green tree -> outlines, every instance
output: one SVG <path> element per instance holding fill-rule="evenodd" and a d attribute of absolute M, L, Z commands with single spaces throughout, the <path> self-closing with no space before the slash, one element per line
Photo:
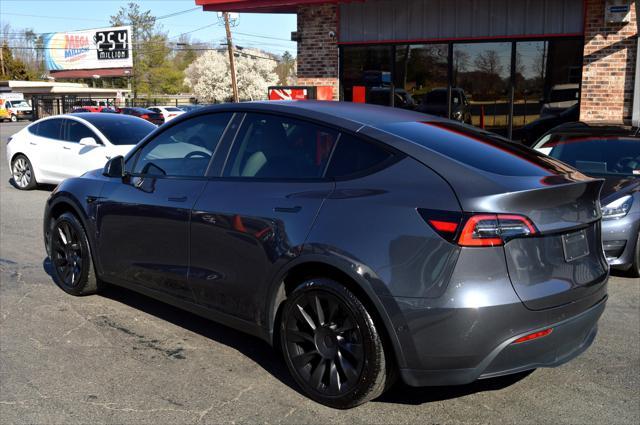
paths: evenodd
<path fill-rule="evenodd" d="M 2 67 L 0 70 L 0 80 L 34 80 L 38 79 L 36 73 L 32 70 L 30 70 L 24 62 L 18 58 L 14 57 L 13 53 L 5 41 L 2 47 Z"/>
<path fill-rule="evenodd" d="M 296 59 L 286 50 L 278 62 L 275 71 L 278 77 L 278 85 L 293 85 L 296 78 Z"/>
<path fill-rule="evenodd" d="M 133 73 L 131 80 L 134 97 L 136 97 L 139 91 L 147 92 L 149 88 L 146 82 L 148 79 L 148 74 L 150 67 L 148 58 L 151 52 L 152 47 L 150 42 L 156 33 L 156 20 L 149 10 L 143 12 L 138 4 L 134 2 L 129 2 L 126 6 L 122 6 L 115 15 L 111 16 L 110 21 L 111 25 L 115 26 L 132 25 L 133 63 Z"/>

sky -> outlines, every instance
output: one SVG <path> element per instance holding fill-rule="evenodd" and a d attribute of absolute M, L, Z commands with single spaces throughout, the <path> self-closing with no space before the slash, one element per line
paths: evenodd
<path fill-rule="evenodd" d="M 0 24 L 10 23 L 13 31 L 31 27 L 36 33 L 66 31 L 109 26 L 109 18 L 122 6 L 132 0 L 0 0 Z M 291 32 L 296 30 L 296 16 L 288 14 L 240 14 L 236 27 L 232 29 L 234 36 L 234 43 L 243 47 L 252 47 L 279 54 L 289 51 L 295 56 L 296 43 L 289 41 Z M 174 41 L 180 34 L 190 32 L 191 38 L 206 42 L 220 42 L 225 36 L 224 26 L 220 25 L 199 29 L 205 26 L 219 22 L 216 12 L 204 12 L 200 9 L 157 21 Z M 195 0 L 136 0 L 143 11 L 149 10 L 156 17 L 196 8 Z"/>

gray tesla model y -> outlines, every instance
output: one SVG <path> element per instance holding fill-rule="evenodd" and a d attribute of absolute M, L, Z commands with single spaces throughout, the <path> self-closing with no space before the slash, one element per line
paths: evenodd
<path fill-rule="evenodd" d="M 352 407 L 378 396 L 398 377 L 411 386 L 450 385 L 561 364 L 581 354 L 593 341 L 607 297 L 608 265 L 602 249 L 598 196 L 603 183 L 549 157 L 464 124 L 405 110 L 335 102 L 277 102 L 218 105 L 185 114 L 155 130 L 125 157 L 113 157 L 104 168 L 60 183 L 47 202 L 44 220 L 45 241 L 56 283 L 73 296 L 93 293 L 106 283 L 124 286 L 262 338 L 280 349 L 291 373 L 305 395 L 337 409 Z"/>

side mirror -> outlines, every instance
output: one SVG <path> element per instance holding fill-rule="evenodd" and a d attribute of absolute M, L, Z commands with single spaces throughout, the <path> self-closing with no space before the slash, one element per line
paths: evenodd
<path fill-rule="evenodd" d="M 93 147 L 97 147 L 101 145 L 92 137 L 86 137 L 81 139 L 80 138 L 79 144 L 83 146 Z"/>
<path fill-rule="evenodd" d="M 125 164 L 124 163 L 124 157 L 120 155 L 112 158 L 105 164 L 103 171 L 103 175 L 108 177 L 117 178 L 123 178 L 125 174 L 124 171 Z"/>

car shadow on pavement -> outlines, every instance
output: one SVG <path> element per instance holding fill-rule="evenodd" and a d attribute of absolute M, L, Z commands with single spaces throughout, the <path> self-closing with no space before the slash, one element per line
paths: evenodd
<path fill-rule="evenodd" d="M 107 285 L 100 290 L 99 295 L 151 315 L 159 319 L 232 348 L 251 359 L 266 371 L 296 392 L 306 397 L 301 391 L 291 376 L 279 352 L 261 339 L 241 332 L 125 288 L 113 285 Z M 416 405 L 456 398 L 476 393 L 499 390 L 509 387 L 529 375 L 533 371 L 528 371 L 517 374 L 481 380 L 465 385 L 414 388 L 399 381 L 384 394 L 371 402 Z M 49 276 L 53 276 L 52 264 L 48 257 L 43 260 L 43 269 Z"/>
<path fill-rule="evenodd" d="M 32 190 L 41 191 L 46 191 L 50 192 L 54 190 L 56 187 L 56 185 L 50 184 L 39 184 Z M 8 181 L 8 183 L 14 188 L 20 190 L 19 188 L 14 181 L 12 177 Z"/>
<path fill-rule="evenodd" d="M 510 386 L 525 378 L 533 372 L 532 370 L 516 374 L 493 378 L 479 380 L 469 384 L 453 386 L 421 387 L 411 387 L 399 381 L 385 393 L 373 402 L 415 405 L 452 399 L 478 393 L 501 390 Z"/>
<path fill-rule="evenodd" d="M 100 291 L 99 295 L 151 315 L 159 319 L 232 348 L 251 359 L 276 378 L 294 390 L 302 394 L 291 377 L 287 368 L 279 353 L 263 340 L 201 317 L 186 311 L 122 287 L 111 285 L 106 285 Z M 48 257 L 43 260 L 43 269 L 51 277 L 53 272 L 53 266 Z"/>

